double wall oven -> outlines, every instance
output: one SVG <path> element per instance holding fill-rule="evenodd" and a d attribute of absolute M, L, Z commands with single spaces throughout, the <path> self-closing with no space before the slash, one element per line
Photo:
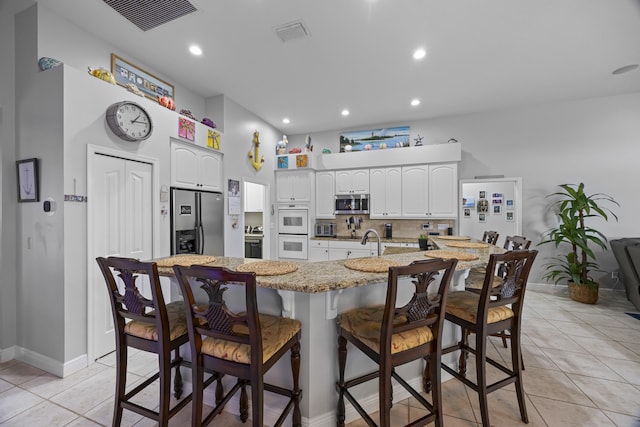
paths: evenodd
<path fill-rule="evenodd" d="M 289 206 L 287 207 L 280 207 L 278 211 L 278 257 L 286 259 L 307 259 L 308 235 L 309 230 L 308 221 L 308 208 L 305 206 Z"/>

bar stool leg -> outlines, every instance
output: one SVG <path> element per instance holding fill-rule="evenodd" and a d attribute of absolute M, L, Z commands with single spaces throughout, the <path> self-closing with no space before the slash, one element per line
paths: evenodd
<path fill-rule="evenodd" d="M 462 328 L 461 347 L 460 345 L 461 351 L 459 361 L 459 372 L 462 377 L 466 377 L 467 368 L 468 352 L 466 348 L 468 345 L 468 338 L 470 334 L 469 330 Z"/>
<path fill-rule="evenodd" d="M 159 410 L 158 408 L 159 416 L 159 427 L 167 427 L 169 418 L 169 410 L 171 390 L 170 386 L 171 382 L 171 352 L 168 348 L 164 348 L 160 353 L 159 369 L 160 395 Z"/>
<path fill-rule="evenodd" d="M 347 341 L 344 337 L 340 336 L 338 338 L 338 349 L 339 371 L 339 383 L 338 381 L 339 396 L 337 408 L 337 427 L 344 427 L 345 419 L 344 387 L 344 377 L 346 365 L 347 353 Z"/>
<path fill-rule="evenodd" d="M 476 333 L 476 367 L 477 383 L 480 409 L 482 421 L 482 425 L 488 427 L 490 426 L 488 410 L 487 395 L 486 372 L 486 348 L 485 343 L 487 338 L 480 333 Z"/>
<path fill-rule="evenodd" d="M 293 427 L 301 427 L 301 418 L 300 405 L 301 392 L 299 386 L 300 360 L 300 343 L 298 342 L 292 347 L 291 352 L 291 365 L 293 381 L 293 385 L 294 405 L 292 417 L 292 423 Z"/>
<path fill-rule="evenodd" d="M 524 423 L 528 423 L 528 417 L 526 407 L 524 391 L 522 379 L 522 371 L 524 368 L 522 362 L 522 357 L 519 337 L 520 334 L 512 329 L 511 332 L 511 344 L 512 364 L 514 372 L 517 375 L 515 384 L 518 402 L 522 420 Z"/>
<path fill-rule="evenodd" d="M 175 369 L 174 386 L 174 397 L 179 400 L 182 395 L 183 389 L 183 384 L 181 372 L 180 367 L 180 363 L 183 362 L 179 352 L 179 348 L 176 348 L 174 352 L 175 354 L 174 362 L 176 363 Z"/>
<path fill-rule="evenodd" d="M 440 354 L 431 353 L 428 358 L 428 365 L 430 368 L 431 388 L 433 410 L 438 413 L 435 423 L 435 427 L 443 427 L 443 418 L 441 392 L 441 370 L 440 365 L 436 362 L 441 358 Z"/>
<path fill-rule="evenodd" d="M 120 427 L 123 413 L 123 408 L 120 402 L 124 399 L 126 386 L 126 380 L 128 353 L 127 346 L 123 346 L 117 345 L 116 355 L 117 359 L 116 392 L 116 398 L 114 407 L 113 426 Z"/>
<path fill-rule="evenodd" d="M 246 386 L 247 382 L 243 380 L 241 382 L 240 406 L 240 418 L 243 423 L 248 419 L 248 396 L 246 390 Z M 251 396 L 255 400 L 258 396 Z M 254 413 L 254 418 L 256 415 Z"/>

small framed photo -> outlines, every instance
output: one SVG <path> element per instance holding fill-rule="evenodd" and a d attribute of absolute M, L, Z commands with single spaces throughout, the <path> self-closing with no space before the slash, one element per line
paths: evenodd
<path fill-rule="evenodd" d="M 493 193 L 492 196 L 494 198 L 502 198 L 503 196 L 503 194 L 501 193 Z"/>
<path fill-rule="evenodd" d="M 480 199 L 484 199 L 486 196 L 486 192 L 484 191 L 479 191 L 479 197 Z"/>
<path fill-rule="evenodd" d="M 488 212 L 489 208 L 489 204 L 488 200 L 484 199 L 480 199 L 477 203 L 477 212 L 481 213 Z"/>
<path fill-rule="evenodd" d="M 498 205 L 502 204 L 502 199 L 492 199 L 492 204 L 498 204 Z"/>
<path fill-rule="evenodd" d="M 514 213 L 512 212 L 506 212 L 506 221 L 514 221 Z"/>
<path fill-rule="evenodd" d="M 514 208 L 514 201 L 511 199 L 507 199 L 505 202 L 506 209 L 509 210 L 513 210 Z"/>
<path fill-rule="evenodd" d="M 466 218 L 470 218 L 471 216 L 471 209 L 469 208 L 464 208 L 464 217 Z"/>
<path fill-rule="evenodd" d="M 484 213 L 480 213 L 478 216 L 479 222 L 486 222 L 486 214 Z"/>
<path fill-rule="evenodd" d="M 501 208 L 503 207 L 500 205 L 494 205 L 493 208 L 493 214 L 501 214 L 502 212 Z"/>
<path fill-rule="evenodd" d="M 18 202 L 39 202 L 39 181 L 38 158 L 32 158 L 30 159 L 21 160 L 16 162 L 17 170 Z"/>

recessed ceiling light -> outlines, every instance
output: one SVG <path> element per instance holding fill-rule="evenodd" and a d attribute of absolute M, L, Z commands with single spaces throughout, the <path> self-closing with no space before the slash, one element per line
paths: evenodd
<path fill-rule="evenodd" d="M 281 121 L 285 124 L 289 124 L 290 123 L 290 119 L 289 118 L 285 118 Z"/>
<path fill-rule="evenodd" d="M 612 72 L 613 75 L 621 74 L 632 71 L 638 68 L 640 66 L 637 64 L 629 64 L 631 65 L 624 66 L 617 69 Z"/>
<path fill-rule="evenodd" d="M 411 105 L 413 106 L 417 106 L 421 104 L 419 103 L 422 102 L 418 99 L 414 99 L 411 101 Z"/>
<path fill-rule="evenodd" d="M 203 51 L 202 50 L 199 46 L 195 45 L 193 45 L 189 47 L 189 50 L 192 54 L 197 56 L 202 55 Z"/>
<path fill-rule="evenodd" d="M 413 58 L 417 60 L 424 58 L 426 55 L 426 51 L 422 48 L 418 48 L 420 49 L 415 50 L 413 54 Z"/>
<path fill-rule="evenodd" d="M 342 115 L 343 116 L 348 116 L 350 114 L 349 110 L 345 109 L 344 110 L 343 109 L 341 113 Z"/>

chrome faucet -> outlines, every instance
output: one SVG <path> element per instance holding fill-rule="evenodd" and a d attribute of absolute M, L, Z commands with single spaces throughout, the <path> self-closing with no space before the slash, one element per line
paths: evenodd
<path fill-rule="evenodd" d="M 369 233 L 371 233 L 371 232 L 376 236 L 377 240 L 377 255 L 380 256 L 381 254 L 381 243 L 379 234 L 376 230 L 372 229 L 367 229 L 364 234 L 361 241 L 361 244 L 364 245 L 367 243 Z"/>

